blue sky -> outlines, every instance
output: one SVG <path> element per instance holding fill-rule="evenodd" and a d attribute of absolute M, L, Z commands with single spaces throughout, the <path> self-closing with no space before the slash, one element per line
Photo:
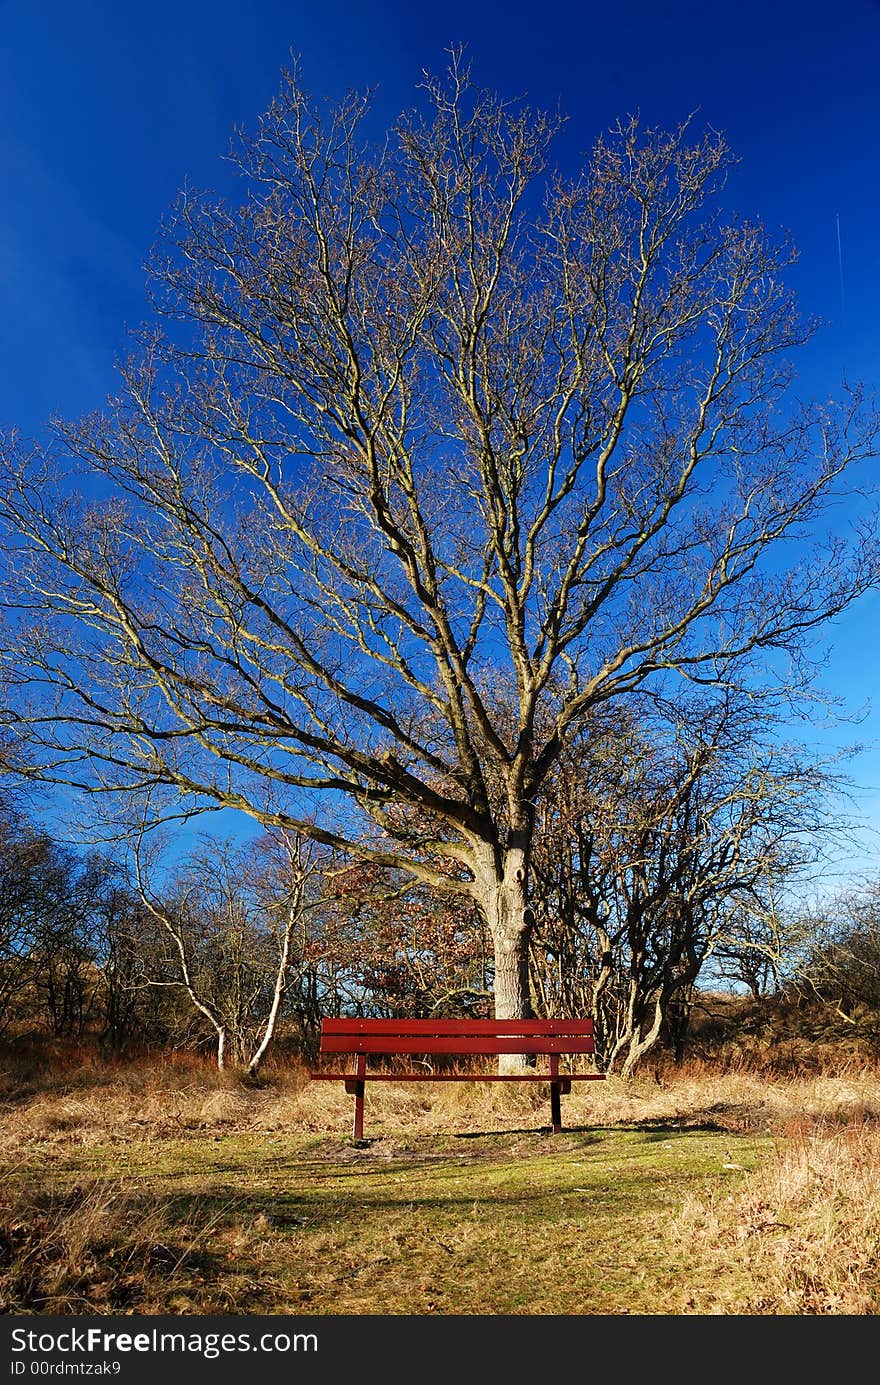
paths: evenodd
<path fill-rule="evenodd" d="M 727 201 L 791 233 L 802 254 L 794 278 L 804 310 L 829 322 L 801 359 L 801 386 L 806 393 L 833 393 L 843 375 L 876 385 L 880 371 L 880 276 L 876 257 L 880 216 L 880 1 L 742 0 L 735 6 L 706 0 L 631 0 L 533 5 L 453 2 L 440 7 L 338 0 L 333 6 L 277 0 L 77 0 L 0 0 L 0 157 L 3 193 L 0 221 L 0 425 L 36 434 L 52 412 L 74 415 L 97 406 L 114 385 L 113 362 L 124 346 L 125 330 L 146 316 L 144 262 L 160 219 L 185 179 L 202 186 L 228 185 L 231 171 L 223 159 L 235 124 L 252 123 L 271 98 L 292 50 L 302 57 L 304 82 L 316 96 L 336 97 L 349 87 L 377 86 L 376 121 L 387 121 L 412 101 L 422 68 L 440 69 L 450 44 L 466 43 L 479 83 L 541 105 L 559 105 L 570 118 L 556 151 L 561 162 L 574 162 L 611 123 L 637 109 L 648 124 L 672 124 L 696 109 L 700 120 L 723 130 L 741 159 Z M 843 694 L 854 712 L 874 697 L 878 679 L 878 600 L 873 597 L 836 625 L 825 685 Z M 880 711 L 873 709 L 859 728 L 831 734 L 829 745 L 860 736 L 872 747 L 851 764 L 865 813 L 880 826 Z"/>

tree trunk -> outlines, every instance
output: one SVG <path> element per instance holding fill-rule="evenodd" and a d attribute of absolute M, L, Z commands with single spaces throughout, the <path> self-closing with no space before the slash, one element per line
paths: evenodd
<path fill-rule="evenodd" d="M 273 991 L 273 998 L 261 1040 L 248 1065 L 248 1073 L 252 1078 L 257 1074 L 267 1050 L 273 1038 L 285 989 L 290 958 L 292 933 L 299 916 L 300 899 L 298 895 L 296 901 L 289 906 Z"/>
<path fill-rule="evenodd" d="M 528 965 L 529 949 L 534 920 L 527 898 L 527 871 L 525 850 L 517 848 L 496 856 L 491 866 L 481 874 L 485 914 L 493 941 L 494 959 L 494 1014 L 497 1019 L 530 1018 L 532 1013 Z M 500 1074 L 515 1072 L 535 1063 L 531 1055 L 512 1054 L 499 1056 L 498 1070 Z"/>
<path fill-rule="evenodd" d="M 630 1030 L 628 1050 L 621 1071 L 622 1078 L 631 1078 L 638 1062 L 648 1050 L 654 1046 L 660 1034 L 664 1011 L 662 992 L 657 991 L 645 1004 L 646 1015 L 651 1003 L 654 1008 L 653 1018 L 646 1030 L 642 1026 L 647 1021 L 641 1021 L 633 1025 Z"/>

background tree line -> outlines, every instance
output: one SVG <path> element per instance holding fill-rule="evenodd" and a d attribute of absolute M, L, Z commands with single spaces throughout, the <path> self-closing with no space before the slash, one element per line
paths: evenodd
<path fill-rule="evenodd" d="M 659 1046 L 680 1059 L 686 1051 L 692 1011 L 702 989 L 733 987 L 761 1002 L 786 996 L 823 1004 L 861 1034 L 880 1034 L 880 910 L 876 883 L 840 896 L 821 910 L 793 903 L 838 827 L 828 812 L 833 777 L 777 740 L 757 741 L 764 715 L 752 699 L 647 701 L 610 712 L 572 741 L 536 807 L 533 940 L 529 955 L 530 1004 L 535 1014 L 593 1016 L 603 1068 L 631 1073 L 642 1056 Z M 307 1058 L 314 1051 L 322 1015 L 489 1015 L 493 1012 L 494 952 L 484 917 L 446 894 L 300 836 L 271 831 L 248 843 L 203 835 L 169 867 L 168 845 L 145 833 L 123 852 L 78 851 L 53 841 L 22 812 L 6 806 L 0 831 L 0 1024 L 4 1036 L 91 1040 L 116 1052 L 151 1045 L 211 1050 L 221 1065 L 256 1072 L 273 1043 Z M 438 850 L 432 869 L 454 870 Z"/>

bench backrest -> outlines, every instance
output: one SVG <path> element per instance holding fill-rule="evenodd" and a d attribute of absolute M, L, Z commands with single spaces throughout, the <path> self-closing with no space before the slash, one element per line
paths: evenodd
<path fill-rule="evenodd" d="M 321 1052 L 400 1054 L 553 1054 L 594 1053 L 593 1019 L 537 1019 L 517 1020 L 471 1019 L 405 1020 L 360 1018 L 350 1019 L 326 1019 L 322 1021 Z"/>

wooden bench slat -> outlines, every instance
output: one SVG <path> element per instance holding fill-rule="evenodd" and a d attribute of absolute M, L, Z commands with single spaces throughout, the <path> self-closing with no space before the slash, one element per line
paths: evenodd
<path fill-rule="evenodd" d="M 507 1020 L 483 1019 L 395 1019 L 359 1018 L 323 1018 L 322 1023 L 322 1034 L 345 1034 L 372 1033 L 390 1035 L 426 1034 L 494 1035 L 511 1032 L 538 1035 L 571 1034 L 589 1034 L 594 1031 L 592 1018 L 578 1019 L 529 1019 Z"/>
<path fill-rule="evenodd" d="M 512 1035 L 503 1037 L 410 1034 L 396 1037 L 363 1033 L 352 1035 L 325 1035 L 321 1047 L 323 1052 L 340 1052 L 386 1054 L 390 1053 L 473 1054 L 481 1055 L 526 1053 L 535 1054 L 594 1053 L 595 1045 L 592 1035 L 582 1035 L 570 1038 L 555 1035 L 543 1036 Z"/>
<path fill-rule="evenodd" d="M 424 1081 L 493 1082 L 523 1081 L 546 1082 L 596 1081 L 605 1079 L 605 1073 L 576 1073 L 563 1071 L 556 1075 L 549 1073 L 538 1074 L 528 1073 L 521 1074 L 447 1073 L 397 1073 L 377 1071 L 367 1072 L 360 1081 L 399 1081 L 420 1082 Z M 308 1076 L 313 1080 L 352 1080 L 357 1075 L 350 1072 L 331 1072 L 311 1071 Z"/>

